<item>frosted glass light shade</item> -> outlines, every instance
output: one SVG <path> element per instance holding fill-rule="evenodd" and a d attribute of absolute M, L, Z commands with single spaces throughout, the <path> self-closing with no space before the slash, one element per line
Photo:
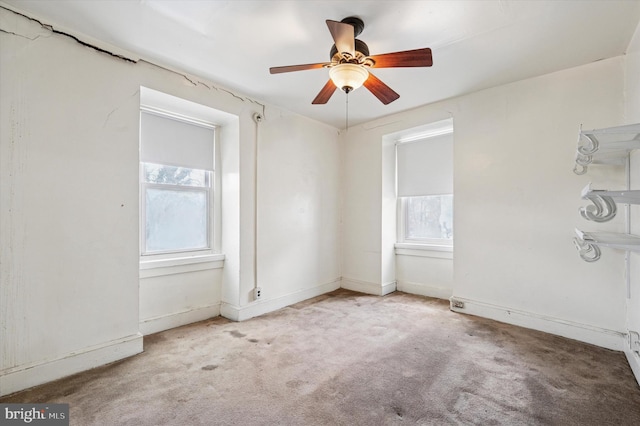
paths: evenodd
<path fill-rule="evenodd" d="M 348 93 L 349 92 L 358 88 L 361 87 L 369 75 L 368 71 L 363 66 L 355 64 L 346 63 L 340 64 L 330 68 L 329 75 L 334 84 L 339 88 Z"/>

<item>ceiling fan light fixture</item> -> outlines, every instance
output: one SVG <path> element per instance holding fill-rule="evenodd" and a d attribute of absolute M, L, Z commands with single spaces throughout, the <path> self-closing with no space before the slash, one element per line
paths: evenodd
<path fill-rule="evenodd" d="M 362 20 L 356 17 L 348 17 L 339 22 L 331 20 L 325 20 L 334 42 L 330 52 L 330 62 L 305 64 L 275 67 L 270 68 L 270 73 L 274 74 L 323 68 L 328 68 L 330 78 L 311 103 L 315 105 L 322 105 L 327 103 L 338 87 L 347 94 L 363 85 L 370 92 L 381 102 L 386 106 L 401 96 L 374 75 L 368 71 L 372 68 L 429 67 L 433 65 L 431 48 L 422 48 L 381 54 L 370 56 L 368 46 L 362 41 L 355 38 L 361 32 L 364 27 Z"/>
<path fill-rule="evenodd" d="M 369 76 L 369 72 L 361 65 L 350 63 L 344 63 L 333 66 L 329 70 L 329 75 L 334 84 L 339 88 L 347 93 L 348 93 L 362 86 Z"/>

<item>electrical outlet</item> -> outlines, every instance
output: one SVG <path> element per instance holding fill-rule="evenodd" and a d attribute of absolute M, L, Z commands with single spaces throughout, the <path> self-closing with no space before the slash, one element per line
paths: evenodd
<path fill-rule="evenodd" d="M 463 309 L 465 308 L 464 303 L 464 302 L 452 299 L 451 302 L 451 307 L 454 308 Z"/>
<path fill-rule="evenodd" d="M 262 296 L 262 291 L 261 287 L 256 287 L 254 290 L 254 300 L 260 300 Z"/>

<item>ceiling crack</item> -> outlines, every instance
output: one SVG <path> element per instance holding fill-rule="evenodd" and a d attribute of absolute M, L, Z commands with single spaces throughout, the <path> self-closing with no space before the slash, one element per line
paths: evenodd
<path fill-rule="evenodd" d="M 52 33 L 62 35 L 70 38 L 82 45 L 90 48 L 102 53 L 104 53 L 114 57 L 125 61 L 131 63 L 137 63 L 137 61 L 126 57 L 122 55 L 114 53 L 102 48 L 83 41 L 77 37 L 71 34 L 61 31 L 57 30 L 51 25 L 45 24 L 39 20 L 18 12 L 10 9 L 3 6 L 0 6 L 3 9 L 25 18 L 40 25 L 44 29 L 49 31 Z M 12 34 L 26 38 L 31 40 L 35 40 L 41 36 L 38 36 L 33 39 L 28 37 L 19 35 L 20 34 L 10 33 Z M 2 31 L 8 33 L 7 31 L 1 30 Z"/>
<path fill-rule="evenodd" d="M 243 102 L 247 100 L 247 99 L 241 96 L 239 96 L 229 90 L 222 88 L 217 88 L 216 86 L 216 90 L 225 92 L 238 99 L 242 100 Z"/>
<path fill-rule="evenodd" d="M 28 36 L 5 30 L 0 28 L 0 32 L 16 36 L 27 39 L 31 41 L 33 41 L 41 37 L 42 36 L 38 35 L 32 38 L 28 37 Z"/>
<path fill-rule="evenodd" d="M 195 81 L 189 78 L 188 76 L 184 74 L 179 74 L 181 75 L 194 87 L 198 85 L 198 82 Z M 168 69 L 164 67 L 158 66 L 161 68 L 172 72 L 176 72 L 174 70 Z M 157 66 L 159 65 L 155 64 L 153 64 Z"/>
<path fill-rule="evenodd" d="M 102 128 L 104 128 L 107 124 L 111 118 L 112 115 L 123 107 L 123 105 L 120 105 L 114 109 L 109 112 L 104 120 Z M 136 96 L 139 94 L 139 90 L 136 90 L 133 94 L 128 97 L 125 101 L 131 99 L 131 98 Z"/>
<path fill-rule="evenodd" d="M 131 63 L 137 63 L 137 61 L 133 59 L 125 57 L 125 56 L 111 52 L 107 50 L 91 44 L 83 41 L 73 35 L 60 31 L 56 30 L 51 26 L 48 25 L 46 26 L 43 25 L 44 28 L 49 27 L 53 33 L 63 35 L 71 38 L 83 46 L 88 47 L 102 53 L 105 53 L 114 57 L 125 61 Z"/>
<path fill-rule="evenodd" d="M 25 18 L 40 25 L 42 29 L 44 29 L 52 33 L 68 37 L 80 44 L 84 46 L 109 55 L 118 59 L 131 63 L 138 63 L 138 61 L 110 51 L 86 42 L 71 34 L 55 29 L 52 25 L 44 23 L 37 19 L 5 7 L 0 5 L 0 8 Z M 265 105 L 252 99 L 242 96 L 236 94 L 232 91 L 228 89 L 204 83 L 202 81 L 190 79 L 187 75 L 151 62 L 145 61 L 151 64 L 182 76 L 195 87 L 200 85 L 210 90 L 214 90 L 227 93 L 233 97 L 244 102 L 247 101 L 261 106 L 264 113 Z M 6 33 L 25 38 L 33 41 L 41 37 L 40 35 L 33 38 L 1 29 L 0 32 Z"/>
<path fill-rule="evenodd" d="M 199 80 L 193 80 L 188 76 L 184 74 L 180 74 L 191 84 L 195 87 L 199 85 L 204 87 L 210 90 L 214 90 L 224 92 L 230 95 L 235 98 L 240 100 L 244 102 L 247 101 L 258 105 L 262 107 L 264 113 L 265 105 L 261 103 L 250 98 L 235 94 L 235 93 L 228 89 L 220 87 L 213 85 L 207 84 Z M 168 70 L 172 72 L 177 72 L 172 70 Z"/>

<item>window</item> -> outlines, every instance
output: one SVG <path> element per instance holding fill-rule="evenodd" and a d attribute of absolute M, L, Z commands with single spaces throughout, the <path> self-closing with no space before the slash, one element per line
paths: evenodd
<path fill-rule="evenodd" d="M 445 240 L 450 241 L 453 237 L 453 194 L 445 195 L 405 197 L 401 200 L 404 204 L 404 240 L 419 243 L 434 243 L 443 242 L 437 240 Z"/>
<path fill-rule="evenodd" d="M 144 241 L 143 254 L 210 249 L 210 239 L 210 228 L 211 172 L 205 170 L 147 163 L 142 163 L 144 204 Z"/>
<path fill-rule="evenodd" d="M 420 132 L 408 135 L 397 141 L 396 146 L 398 209 L 398 243 L 419 245 L 425 248 L 453 247 L 453 129 L 451 120 L 445 120 L 428 126 Z"/>
<path fill-rule="evenodd" d="M 196 252 L 213 252 L 214 157 L 215 128 L 212 124 L 151 108 L 143 107 L 141 111 L 141 158 L 140 175 L 141 197 L 141 256 L 147 256 L 169 254 L 183 254 L 192 255 Z"/>

